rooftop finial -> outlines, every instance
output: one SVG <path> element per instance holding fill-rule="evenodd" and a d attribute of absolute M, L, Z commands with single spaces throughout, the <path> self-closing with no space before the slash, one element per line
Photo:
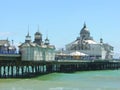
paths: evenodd
<path fill-rule="evenodd" d="M 14 40 L 12 40 L 12 47 L 14 43 Z"/>
<path fill-rule="evenodd" d="M 29 23 L 28 26 L 28 32 L 27 36 L 29 36 Z"/>
<path fill-rule="evenodd" d="M 39 23 L 38 25 L 38 33 L 39 31 Z"/>
<path fill-rule="evenodd" d="M 84 28 L 86 28 L 86 22 L 84 22 Z"/>
<path fill-rule="evenodd" d="M 46 37 L 48 37 L 48 30 L 46 30 Z"/>
<path fill-rule="evenodd" d="M 31 36 L 29 34 L 29 24 L 28 26 L 28 33 L 26 37 L 25 42 L 29 42 L 27 43 L 31 42 Z"/>
<path fill-rule="evenodd" d="M 7 40 L 8 42 L 8 38 L 7 36 Z"/>

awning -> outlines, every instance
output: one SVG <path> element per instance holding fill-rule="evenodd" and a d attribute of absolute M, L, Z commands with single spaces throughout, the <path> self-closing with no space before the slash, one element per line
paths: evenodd
<path fill-rule="evenodd" d="M 76 51 L 69 54 L 72 56 L 87 56 L 87 54 L 79 52 L 80 51 Z"/>

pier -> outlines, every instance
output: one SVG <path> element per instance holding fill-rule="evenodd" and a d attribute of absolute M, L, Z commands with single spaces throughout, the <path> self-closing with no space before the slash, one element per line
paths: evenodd
<path fill-rule="evenodd" d="M 100 70 L 110 70 L 119 69 L 120 67 L 120 61 L 110 60 L 64 60 L 48 61 L 21 61 L 21 59 L 20 55 L 15 55 L 13 56 L 9 55 L 3 56 L 5 55 L 1 56 L 0 57 L 0 78 L 29 78 L 37 76 L 46 74 L 55 72 L 64 73 L 70 73 L 78 71 L 83 71 Z"/>
<path fill-rule="evenodd" d="M 113 50 L 114 50 L 112 46 L 103 42 L 103 39 L 101 38 L 99 43 L 98 43 L 91 37 L 90 32 L 87 27 L 85 23 L 84 24 L 79 34 L 80 34 L 73 42 L 66 45 L 66 49 L 55 51 L 55 45 L 50 44 L 49 38 L 48 37 L 43 41 L 41 32 L 39 32 L 39 26 L 37 32 L 35 32 L 34 37 L 34 41 L 32 41 L 29 33 L 29 31 L 25 37 L 25 42 L 21 43 L 18 47 L 19 48 L 17 51 L 17 49 L 14 45 L 13 39 L 11 43 L 10 42 L 8 39 L 4 40 L 0 40 L 0 78 L 28 78 L 35 77 L 37 76 L 55 72 L 62 73 L 70 73 L 78 71 L 82 71 L 101 70 L 108 70 L 119 69 L 120 67 L 120 61 L 115 60 L 111 60 L 113 59 Z"/>

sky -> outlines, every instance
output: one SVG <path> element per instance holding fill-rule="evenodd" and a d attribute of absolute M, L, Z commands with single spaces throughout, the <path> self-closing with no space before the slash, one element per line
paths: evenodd
<path fill-rule="evenodd" d="M 112 45 L 114 48 L 114 53 L 115 57 L 120 57 L 120 38 L 119 40 L 120 32 L 120 0 L 0 0 L 0 39 L 7 39 L 7 37 L 10 41 L 14 40 L 14 44 L 18 45 L 20 42 L 24 42 L 25 41 L 25 37 L 29 31 L 29 32 L 32 38 L 32 42 L 34 39 L 34 33 L 38 31 L 38 27 L 39 25 L 39 30 L 42 34 L 43 36 L 43 40 L 48 36 L 49 39 L 51 44 L 55 45 L 57 49 L 63 48 L 67 44 L 75 40 L 79 35 L 81 29 L 82 29 L 84 22 L 86 22 L 87 27 L 95 41 L 99 42 L 99 38 L 103 38 L 103 42 Z M 28 24 L 29 26 L 29 30 L 28 29 Z"/>

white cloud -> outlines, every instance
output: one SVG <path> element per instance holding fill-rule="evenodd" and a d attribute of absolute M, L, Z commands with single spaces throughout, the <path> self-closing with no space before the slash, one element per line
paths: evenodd
<path fill-rule="evenodd" d="M 0 32 L 0 36 L 9 36 L 13 33 L 10 32 Z"/>
<path fill-rule="evenodd" d="M 15 33 L 9 32 L 0 32 L 0 38 L 5 38 L 15 35 Z"/>

